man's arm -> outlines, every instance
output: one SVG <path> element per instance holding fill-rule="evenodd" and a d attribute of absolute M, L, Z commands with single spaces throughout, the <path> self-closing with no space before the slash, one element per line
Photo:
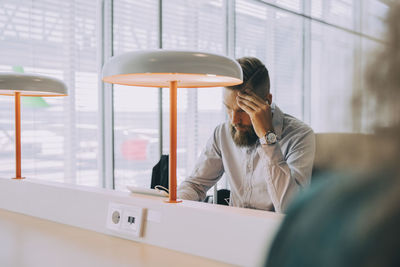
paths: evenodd
<path fill-rule="evenodd" d="M 282 153 L 279 143 L 271 145 L 263 145 L 258 148 L 258 152 L 262 160 L 266 165 L 266 179 L 268 191 L 276 212 L 283 212 L 285 211 L 293 196 L 302 188 L 310 183 L 312 169 L 315 151 L 315 139 L 313 131 L 310 129 L 302 131 L 293 136 L 293 142 L 285 158 Z"/>
<path fill-rule="evenodd" d="M 258 149 L 260 156 L 266 164 L 266 168 L 267 174 L 266 179 L 268 191 L 276 212 L 283 212 L 293 196 L 301 187 L 309 183 L 313 164 L 315 149 L 315 138 L 312 130 L 305 126 L 297 130 L 299 131 L 291 138 L 293 139 L 285 159 L 282 153 L 281 148 L 278 142 L 272 145 L 263 145 Z M 273 131 L 271 105 L 252 92 L 247 90 L 245 93 L 240 92 L 237 97 L 237 104 L 250 116 L 254 130 L 260 139 L 269 131 Z"/>
<path fill-rule="evenodd" d="M 220 150 L 218 146 L 219 135 L 220 125 L 214 131 L 213 137 L 211 136 L 197 161 L 194 169 L 191 175 L 183 182 L 182 182 L 178 188 L 178 198 L 190 200 L 202 201 L 205 199 L 207 191 L 218 181 L 224 172 L 221 154 Z"/>

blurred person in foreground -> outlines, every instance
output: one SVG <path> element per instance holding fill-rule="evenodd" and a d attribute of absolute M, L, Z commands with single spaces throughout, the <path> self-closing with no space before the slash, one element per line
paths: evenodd
<path fill-rule="evenodd" d="M 268 254 L 265 266 L 272 267 L 317 267 L 400 266 L 400 108 L 400 2 L 392 1 L 386 22 L 388 26 L 386 40 L 383 50 L 377 54 L 366 74 L 367 90 L 368 102 L 372 105 L 375 115 L 369 119 L 376 120 L 376 125 L 386 127 L 376 127 L 373 140 L 369 146 L 370 159 L 364 165 L 364 170 L 355 174 L 332 172 L 322 183 L 318 184 L 300 196 L 289 209 L 286 217 L 273 242 Z M 347 151 L 338 151 L 339 154 Z"/>

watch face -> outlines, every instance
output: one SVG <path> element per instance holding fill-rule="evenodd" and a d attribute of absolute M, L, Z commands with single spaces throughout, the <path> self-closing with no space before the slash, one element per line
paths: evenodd
<path fill-rule="evenodd" d="M 272 132 L 270 132 L 267 136 L 267 142 L 270 144 L 276 143 L 277 139 L 276 138 L 276 134 Z"/>

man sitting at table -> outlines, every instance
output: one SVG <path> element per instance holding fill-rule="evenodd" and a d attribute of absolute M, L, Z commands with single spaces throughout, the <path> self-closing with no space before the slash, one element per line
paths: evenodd
<path fill-rule="evenodd" d="M 223 101 L 230 120 L 218 125 L 198 159 L 193 172 L 178 188 L 178 198 L 201 201 L 206 197 L 206 192 L 225 174 L 230 186 L 230 205 L 234 206 L 279 212 L 283 212 L 294 195 L 303 187 L 309 184 L 315 152 L 315 141 L 314 134 L 311 128 L 297 119 L 282 112 L 272 101 L 272 96 L 270 92 L 270 81 L 268 71 L 262 62 L 256 58 L 246 57 L 238 59 L 243 71 L 243 84 L 224 88 Z"/>

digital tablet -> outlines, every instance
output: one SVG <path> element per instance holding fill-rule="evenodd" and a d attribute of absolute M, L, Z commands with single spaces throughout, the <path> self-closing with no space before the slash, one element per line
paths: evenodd
<path fill-rule="evenodd" d="M 141 187 L 131 186 L 128 185 L 127 187 L 130 192 L 133 193 L 150 195 L 164 197 L 168 197 L 169 195 L 166 191 L 157 189 L 153 189 Z"/>

